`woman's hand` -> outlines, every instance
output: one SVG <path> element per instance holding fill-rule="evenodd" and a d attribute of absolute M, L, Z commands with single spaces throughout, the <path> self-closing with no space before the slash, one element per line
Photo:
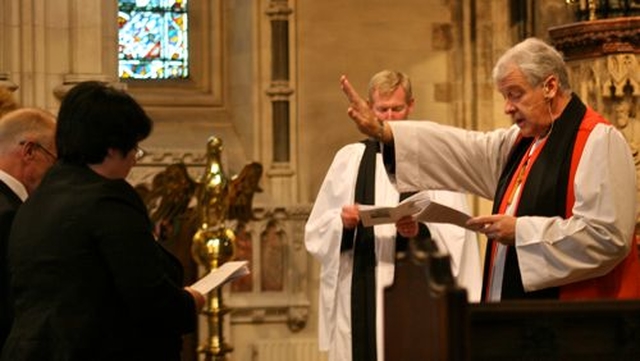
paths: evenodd
<path fill-rule="evenodd" d="M 190 287 L 184 287 L 185 290 L 190 293 L 194 300 L 196 308 L 197 313 L 198 312 L 202 309 L 204 305 L 206 300 L 204 296 L 201 293 Z"/>

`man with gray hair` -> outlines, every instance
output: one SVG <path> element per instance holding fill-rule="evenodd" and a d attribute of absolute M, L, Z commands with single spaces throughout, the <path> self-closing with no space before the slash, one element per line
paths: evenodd
<path fill-rule="evenodd" d="M 55 119 L 54 115 L 43 110 L 31 108 L 21 108 L 5 114 L 0 120 L 0 351 L 3 346 L 10 329 L 12 318 L 11 307 L 9 301 L 9 277 L 6 258 L 7 240 L 13 219 L 18 208 L 31 193 L 36 189 L 45 173 L 56 161 L 56 154 L 54 142 L 55 124 Z"/>
<path fill-rule="evenodd" d="M 634 163 L 629 147 L 621 133 L 605 119 L 584 103 L 571 91 L 566 66 L 560 53 L 540 39 L 529 38 L 506 51 L 494 68 L 493 79 L 504 100 L 504 111 L 514 123 L 510 128 L 484 132 L 465 130 L 429 122 L 406 122 L 380 123 L 344 76 L 341 80 L 343 90 L 351 102 L 348 113 L 363 133 L 376 136 L 385 144 L 384 153 L 388 167 L 395 167 L 395 180 L 400 191 L 433 188 L 466 191 L 494 200 L 492 215 L 472 218 L 468 224 L 479 228 L 488 238 L 483 285 L 483 301 L 496 301 L 510 299 L 640 299 L 640 269 L 634 232 L 636 216 L 636 180 Z M 412 219 L 398 221 L 398 227 Z"/>

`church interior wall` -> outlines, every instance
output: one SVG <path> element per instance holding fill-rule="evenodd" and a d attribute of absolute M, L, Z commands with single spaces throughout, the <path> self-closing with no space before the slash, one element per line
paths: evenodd
<path fill-rule="evenodd" d="M 297 51 L 299 72 L 298 95 L 299 119 L 301 131 L 301 160 L 301 171 L 307 178 L 305 186 L 306 190 L 301 197 L 304 201 L 313 201 L 334 153 L 343 145 L 361 140 L 361 136 L 346 115 L 346 101 L 339 87 L 339 76 L 346 74 L 361 95 L 366 95 L 367 84 L 370 76 L 380 70 L 388 68 L 406 72 L 412 79 L 417 106 L 412 115 L 412 119 L 430 119 L 450 124 L 450 103 L 435 101 L 435 85 L 446 81 L 448 51 L 433 49 L 432 28 L 451 23 L 451 11 L 447 2 L 410 0 L 397 2 L 392 6 L 382 1 L 367 2 L 366 8 L 361 1 L 345 2 L 336 0 L 320 2 L 300 1 L 297 6 L 298 36 Z"/>
<path fill-rule="evenodd" d="M 544 27 L 567 21 L 563 0 L 545 0 L 541 4 L 560 10 L 542 13 L 539 9 L 529 18 L 514 23 L 507 10 L 513 1 L 467 0 L 351 0 L 283 0 L 291 12 L 288 17 L 290 32 L 291 137 L 293 153 L 291 160 L 293 197 L 281 202 L 267 181 L 263 185 L 265 193 L 257 195 L 256 203 L 261 206 L 285 204 L 311 206 L 335 152 L 345 144 L 363 139 L 346 114 L 347 103 L 339 87 L 339 76 L 346 74 L 359 92 L 364 96 L 369 77 L 377 71 L 388 68 L 406 72 L 412 78 L 416 107 L 411 117 L 482 130 L 510 124 L 502 109 L 502 100 L 490 83 L 491 68 L 496 57 L 525 33 L 546 37 Z M 130 91 L 145 107 L 156 123 L 154 133 L 143 145 L 152 154 L 146 163 L 155 167 L 185 158 L 200 164 L 208 136 L 217 135 L 225 141 L 225 165 L 229 174 L 235 174 L 249 161 L 262 162 L 267 170 L 273 167 L 272 150 L 271 105 L 266 94 L 271 70 L 269 8 L 275 4 L 282 5 L 282 0 L 192 0 L 207 16 L 196 17 L 200 33 L 194 35 L 199 45 L 194 56 L 205 78 L 189 88 L 154 89 L 129 85 Z M 0 0 L 0 74 L 20 87 L 15 94 L 22 105 L 43 107 L 56 112 L 58 104 L 57 91 L 70 79 L 94 79 L 117 82 L 115 22 L 115 14 L 104 16 L 104 10 L 115 10 L 115 1 L 91 0 Z M 230 359 L 240 361 L 253 360 L 251 345 L 258 338 L 315 338 L 317 331 L 318 264 L 310 259 L 305 274 L 309 311 L 304 328 L 294 333 L 284 322 L 245 322 L 226 325 L 234 350 Z M 132 182 L 149 181 L 152 172 L 134 172 Z M 486 212 L 489 203 L 473 198 L 474 212 Z"/>

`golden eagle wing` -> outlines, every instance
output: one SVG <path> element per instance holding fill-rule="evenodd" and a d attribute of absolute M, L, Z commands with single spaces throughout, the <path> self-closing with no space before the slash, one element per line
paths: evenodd
<path fill-rule="evenodd" d="M 150 215 L 153 222 L 166 221 L 171 221 L 187 212 L 196 188 L 196 183 L 190 177 L 184 163 L 177 163 L 169 165 L 164 171 L 159 173 L 154 177 L 152 187 L 153 197 L 157 199 L 157 205 Z"/>
<path fill-rule="evenodd" d="M 260 163 L 252 162 L 244 167 L 241 172 L 232 178 L 229 184 L 229 204 L 228 219 L 236 219 L 243 222 L 247 222 L 253 218 L 252 202 L 254 193 L 263 191 L 258 185 L 263 171 L 263 167 Z"/>

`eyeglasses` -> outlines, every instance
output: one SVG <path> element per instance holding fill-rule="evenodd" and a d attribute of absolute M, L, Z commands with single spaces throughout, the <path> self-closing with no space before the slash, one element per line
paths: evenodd
<path fill-rule="evenodd" d="M 136 161 L 140 160 L 141 159 L 146 155 L 146 151 L 142 148 L 138 146 L 136 146 L 135 149 L 135 157 Z"/>
<path fill-rule="evenodd" d="M 54 161 L 57 160 L 57 155 L 52 152 L 38 142 L 24 140 L 17 143 L 21 146 L 23 146 L 30 143 L 37 147 L 37 148 L 41 150 L 46 154 L 51 157 Z"/>

